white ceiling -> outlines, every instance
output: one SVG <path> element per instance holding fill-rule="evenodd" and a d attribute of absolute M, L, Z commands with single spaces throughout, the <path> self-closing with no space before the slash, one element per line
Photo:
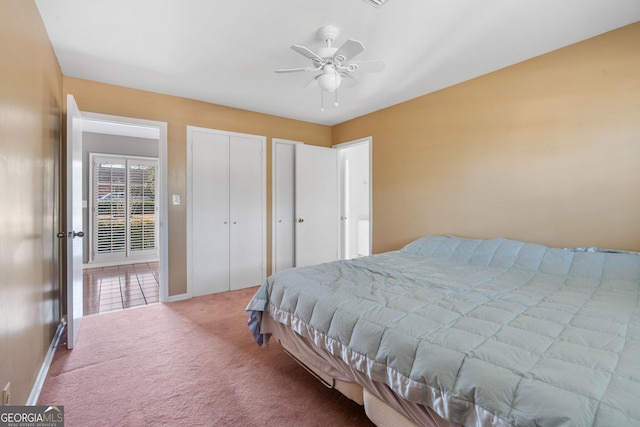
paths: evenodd
<path fill-rule="evenodd" d="M 110 0 L 35 0 L 39 9 L 64 75 L 178 96 L 322 124 L 333 125 L 478 76 L 629 24 L 640 21 L 640 0 L 390 0 L 379 9 L 359 0 Z M 310 61 L 289 48 L 296 43 L 316 51 L 325 44 L 316 38 L 317 29 L 326 24 L 336 25 L 341 30 L 334 47 L 351 38 L 361 41 L 367 49 L 353 60 L 383 60 L 387 67 L 380 73 L 359 75 L 357 86 L 339 90 L 340 107 L 334 107 L 331 97 L 325 99 L 325 112 L 320 111 L 320 93 L 317 87 L 303 87 L 315 75 L 311 73 L 276 74 L 275 69 L 309 66 Z"/>

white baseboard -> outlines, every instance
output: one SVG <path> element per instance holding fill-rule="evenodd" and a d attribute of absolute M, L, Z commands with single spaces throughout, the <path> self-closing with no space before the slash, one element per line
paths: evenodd
<path fill-rule="evenodd" d="M 28 399 L 25 405 L 32 406 L 37 405 L 37 402 L 53 358 L 61 336 L 64 329 L 64 325 L 62 321 L 58 326 L 55 334 L 49 348 L 42 365 L 33 387 Z"/>
<path fill-rule="evenodd" d="M 188 299 L 192 297 L 187 293 L 183 294 L 179 294 L 170 296 L 167 296 L 162 302 L 161 300 L 162 303 L 173 302 Z"/>

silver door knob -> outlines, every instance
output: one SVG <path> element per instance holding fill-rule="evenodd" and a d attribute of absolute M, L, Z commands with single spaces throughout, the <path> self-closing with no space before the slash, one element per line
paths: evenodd
<path fill-rule="evenodd" d="M 300 223 L 304 222 L 304 219 L 303 218 L 299 218 L 298 221 Z"/>

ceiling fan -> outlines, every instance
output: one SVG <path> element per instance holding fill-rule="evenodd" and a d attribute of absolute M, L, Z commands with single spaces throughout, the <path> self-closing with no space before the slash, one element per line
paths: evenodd
<path fill-rule="evenodd" d="M 332 43 L 339 36 L 339 29 L 332 25 L 325 25 L 318 30 L 317 37 L 327 44 L 316 53 L 305 46 L 297 45 L 290 46 L 293 50 L 311 60 L 312 66 L 296 68 L 282 69 L 275 70 L 276 73 L 307 72 L 320 72 L 308 84 L 317 83 L 321 90 L 321 110 L 324 111 L 324 92 L 335 92 L 335 97 L 334 105 L 338 106 L 337 90 L 344 81 L 355 85 L 356 81 L 354 73 L 359 72 L 380 72 L 386 67 L 382 61 L 351 61 L 351 59 L 365 50 L 364 45 L 360 41 L 352 39 L 348 40 L 338 48 L 333 47 Z"/>

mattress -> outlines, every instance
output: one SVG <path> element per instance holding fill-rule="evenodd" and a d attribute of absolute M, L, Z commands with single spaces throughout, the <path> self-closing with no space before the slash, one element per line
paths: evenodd
<path fill-rule="evenodd" d="M 474 240 L 448 236 L 426 236 L 397 251 L 361 258 L 287 270 L 269 277 L 247 306 L 250 327 L 258 344 L 267 345 L 270 333 L 260 329 L 264 313 L 311 343 L 316 350 L 340 361 L 377 386 L 384 386 L 403 401 L 428 408 L 444 419 L 461 425 L 494 426 L 529 425 L 543 426 L 572 425 L 583 426 L 640 425 L 640 254 L 589 248 L 565 250 L 505 239 Z"/>

